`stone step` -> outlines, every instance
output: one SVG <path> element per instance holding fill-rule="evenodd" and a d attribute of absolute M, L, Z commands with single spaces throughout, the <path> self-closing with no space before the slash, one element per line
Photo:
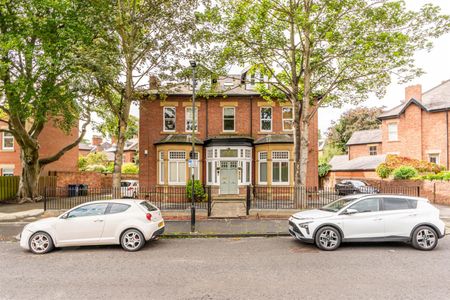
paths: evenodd
<path fill-rule="evenodd" d="M 239 218 L 246 217 L 246 205 L 245 201 L 237 200 L 215 200 L 212 202 L 211 213 L 211 218 Z"/>
<path fill-rule="evenodd" d="M 213 201 L 235 201 L 233 200 L 245 201 L 246 199 L 246 195 L 213 195 L 212 198 Z"/>

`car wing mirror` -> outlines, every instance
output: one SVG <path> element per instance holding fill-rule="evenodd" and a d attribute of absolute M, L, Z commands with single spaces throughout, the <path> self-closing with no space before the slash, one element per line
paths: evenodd
<path fill-rule="evenodd" d="M 355 209 L 354 209 L 348 208 L 350 209 L 346 209 L 345 214 L 351 215 L 356 213 L 359 212 Z"/>
<path fill-rule="evenodd" d="M 63 214 L 60 218 L 63 219 L 67 219 L 68 217 L 68 213 Z"/>

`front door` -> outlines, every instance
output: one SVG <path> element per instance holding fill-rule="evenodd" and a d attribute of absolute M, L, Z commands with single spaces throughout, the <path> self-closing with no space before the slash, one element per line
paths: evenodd
<path fill-rule="evenodd" d="M 222 161 L 221 163 L 220 174 L 220 194 L 238 194 L 238 174 L 237 161 Z"/>

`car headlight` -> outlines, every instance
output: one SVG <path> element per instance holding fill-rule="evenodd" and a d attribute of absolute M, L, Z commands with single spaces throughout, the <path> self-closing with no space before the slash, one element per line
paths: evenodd
<path fill-rule="evenodd" d="M 305 229 L 308 235 L 309 234 L 310 234 L 309 228 L 309 224 L 313 222 L 314 221 L 308 221 L 310 222 L 306 222 L 298 224 L 299 227 Z"/>

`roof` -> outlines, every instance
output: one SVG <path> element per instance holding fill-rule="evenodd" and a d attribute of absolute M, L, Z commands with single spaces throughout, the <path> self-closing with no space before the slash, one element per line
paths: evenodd
<path fill-rule="evenodd" d="M 237 96 L 258 96 L 261 94 L 255 90 L 251 88 L 247 88 L 243 78 L 244 74 L 231 74 L 226 76 L 220 77 L 214 85 L 214 90 L 208 93 L 212 96 L 216 95 Z M 188 81 L 183 83 L 175 83 L 170 86 L 162 87 L 161 93 L 169 95 L 191 96 L 193 92 L 192 86 Z M 150 93 L 156 94 L 160 91 L 152 90 L 151 89 Z M 198 84 L 200 88 L 205 82 L 200 82 Z"/>
<path fill-rule="evenodd" d="M 399 117 L 406 109 L 409 105 L 414 104 L 418 106 L 422 109 L 428 112 L 447 110 L 450 110 L 450 80 L 444 81 L 437 86 L 423 93 L 422 94 L 422 101 L 412 98 L 393 108 L 382 113 L 379 117 L 379 119 L 386 119 Z"/>
<path fill-rule="evenodd" d="M 258 139 L 253 143 L 256 144 L 260 144 L 279 143 L 293 143 L 293 139 L 292 135 L 286 134 L 280 134 L 278 135 L 267 135 Z"/>
<path fill-rule="evenodd" d="M 370 171 L 375 170 L 377 166 L 381 163 L 385 161 L 387 155 L 364 156 L 360 157 L 350 160 L 348 159 L 348 155 L 337 155 L 332 158 L 329 163 L 332 167 L 331 166 L 331 171 Z"/>
<path fill-rule="evenodd" d="M 346 144 L 347 145 L 369 144 L 372 143 L 381 143 L 382 141 L 382 134 L 381 129 L 372 129 L 370 130 L 366 130 L 356 131 L 353 133 L 351 137 Z"/>
<path fill-rule="evenodd" d="M 171 134 L 166 136 L 158 141 L 154 143 L 155 145 L 160 144 L 190 144 L 192 143 L 192 139 L 191 135 L 183 134 Z M 201 139 L 195 138 L 195 143 L 200 145 L 204 143 Z"/>
<path fill-rule="evenodd" d="M 241 135 L 221 135 L 217 136 L 209 137 L 205 140 L 205 146 L 246 146 L 251 147 L 253 142 L 253 138 L 249 136 Z"/>

